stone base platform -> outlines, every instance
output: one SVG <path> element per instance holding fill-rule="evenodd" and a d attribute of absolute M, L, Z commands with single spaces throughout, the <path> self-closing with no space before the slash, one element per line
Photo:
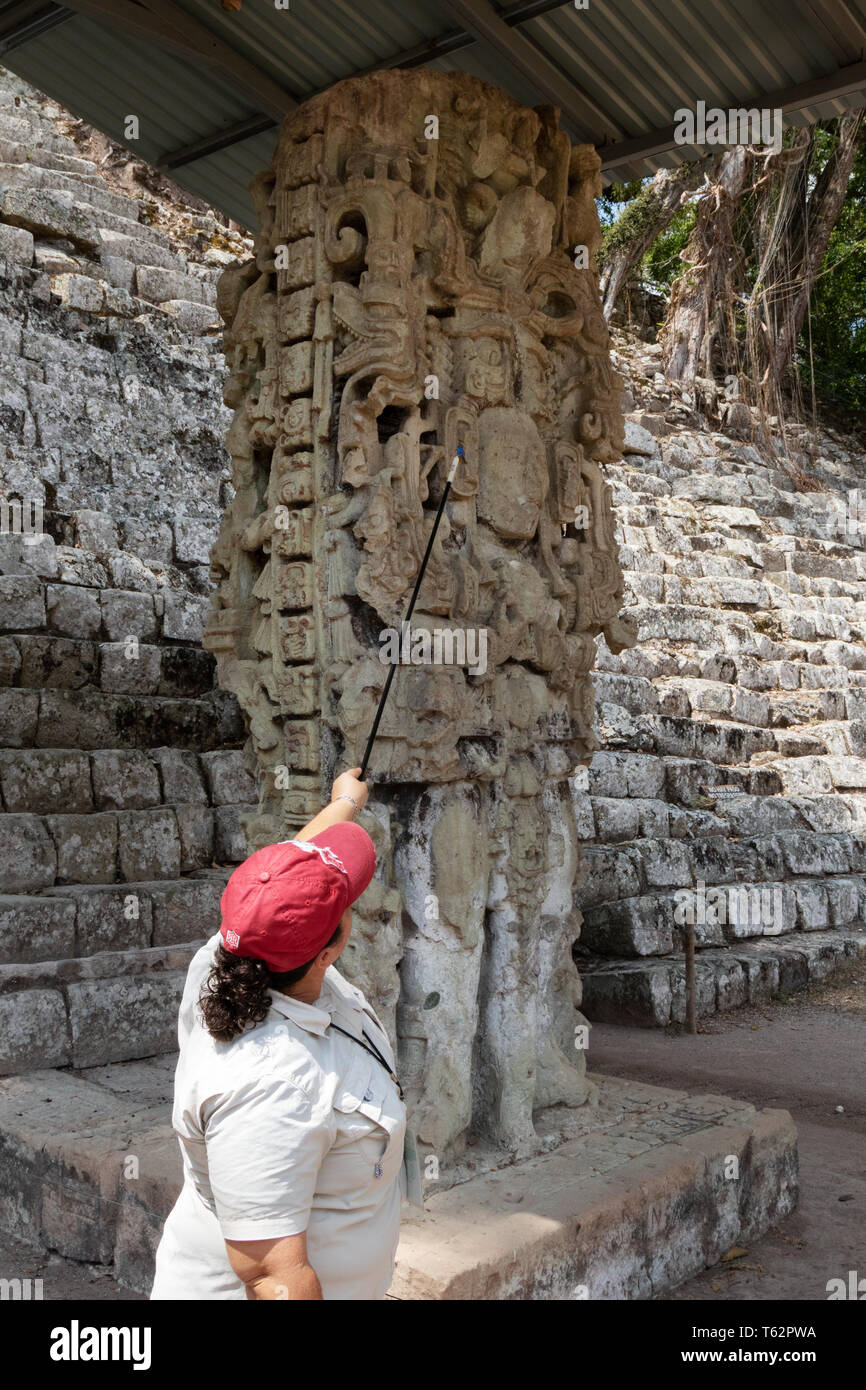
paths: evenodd
<path fill-rule="evenodd" d="M 866 926 L 862 924 L 842 929 L 791 933 L 783 936 L 746 941 L 720 949 L 701 949 L 696 956 L 697 1014 L 701 1019 L 745 1005 L 763 1005 L 773 998 L 787 996 L 825 978 L 846 961 L 866 954 Z M 590 1021 L 650 1027 L 686 1023 L 685 963 L 682 951 L 660 958 L 656 956 L 633 960 L 611 960 L 600 957 L 580 957 L 579 966 L 583 983 L 582 1011 Z"/>
<path fill-rule="evenodd" d="M 699 1096 L 604 1076 L 594 1076 L 594 1103 L 565 1114 L 559 1106 L 536 1117 L 538 1131 L 552 1151 L 539 1157 L 495 1168 L 487 1170 L 427 1199 L 425 1212 L 411 1215 L 404 1226 L 391 1296 L 400 1299 L 635 1299 L 652 1297 L 718 1260 L 730 1246 L 753 1239 L 794 1207 L 798 1198 L 796 1133 L 790 1115 L 715 1096 Z M 167 1122 L 175 1058 L 162 1057 L 73 1072 L 46 1070 L 0 1081 L 0 1226 L 70 1258 L 112 1266 L 116 1278 L 131 1289 L 148 1292 L 160 1229 L 180 1187 L 181 1167 L 178 1145 Z"/>
<path fill-rule="evenodd" d="M 428 1198 L 425 1211 L 405 1223 L 390 1296 L 403 1299 L 543 1300 L 652 1298 L 718 1261 L 729 1247 L 754 1239 L 797 1206 L 798 1164 L 795 1127 L 787 1110 L 764 1110 L 720 1096 L 696 1095 L 595 1074 L 591 1078 L 598 1088 L 597 1105 L 575 1113 L 576 1135 L 549 1154 L 491 1172 Z M 561 1123 L 557 1108 L 536 1118 L 539 1129 Z"/>

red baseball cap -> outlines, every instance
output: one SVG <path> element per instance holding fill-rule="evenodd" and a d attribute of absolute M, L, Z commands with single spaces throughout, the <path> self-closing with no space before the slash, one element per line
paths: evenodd
<path fill-rule="evenodd" d="M 221 938 L 226 950 L 238 956 L 262 959 L 275 973 L 291 970 L 313 959 L 331 938 L 343 913 L 366 889 L 376 868 L 376 855 L 370 835 L 356 823 L 348 821 L 337 824 L 306 842 L 288 841 L 264 847 L 245 860 L 230 876 L 221 899 Z"/>

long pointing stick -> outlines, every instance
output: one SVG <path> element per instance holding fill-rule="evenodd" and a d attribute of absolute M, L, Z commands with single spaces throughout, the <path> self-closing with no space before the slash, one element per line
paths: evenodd
<path fill-rule="evenodd" d="M 451 465 L 410 601 L 403 621 L 402 628 L 408 623 L 412 615 L 443 512 L 460 460 L 466 460 L 462 445 L 458 445 L 456 453 Z M 396 668 L 396 663 L 391 663 L 367 743 L 361 767 L 360 780 L 364 780 L 367 766 Z"/>

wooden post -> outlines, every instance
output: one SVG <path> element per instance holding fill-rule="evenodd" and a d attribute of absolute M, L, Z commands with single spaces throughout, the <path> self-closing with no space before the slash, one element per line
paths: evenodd
<path fill-rule="evenodd" d="M 692 1034 L 697 1034 L 696 997 L 695 960 L 695 930 L 694 923 L 686 923 L 685 936 L 685 977 L 686 999 L 686 1019 L 688 1031 Z"/>

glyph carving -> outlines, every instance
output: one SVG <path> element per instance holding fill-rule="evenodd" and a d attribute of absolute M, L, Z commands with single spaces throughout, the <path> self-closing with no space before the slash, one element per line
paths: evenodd
<path fill-rule="evenodd" d="M 534 1146 L 533 1110 L 550 1104 L 581 1105 L 588 1095 L 581 1054 L 573 1045 L 581 988 L 569 951 L 581 924 L 571 896 L 579 860 L 569 775 L 593 752 L 591 671 L 598 632 L 618 651 L 632 636 L 618 618 L 622 584 L 602 463 L 620 457 L 622 422 L 592 264 L 577 268 L 574 245 L 598 246 L 597 157 L 591 147 L 572 148 L 550 109 L 531 111 L 468 75 L 390 71 L 342 83 L 295 111 L 285 124 L 272 167 L 255 185 L 262 219 L 255 264 L 228 272 L 221 285 L 236 492 L 212 558 L 218 586 L 206 642 L 218 657 L 221 683 L 236 694 L 247 715 L 261 786 L 261 810 L 249 830 L 251 847 L 283 837 L 318 808 L 336 770 L 358 763 L 387 670 L 378 656 L 381 630 L 399 627 L 454 451 L 465 451 L 419 597 L 412 628 L 487 631 L 486 670 L 411 664 L 397 672 L 371 764 L 373 792 L 366 818 L 384 866 L 357 915 L 351 951 L 343 962 L 395 1027 L 420 1141 L 441 1156 L 458 1151 L 472 1131 L 520 1153 Z M 428 114 L 439 117 L 438 140 L 424 139 Z"/>

